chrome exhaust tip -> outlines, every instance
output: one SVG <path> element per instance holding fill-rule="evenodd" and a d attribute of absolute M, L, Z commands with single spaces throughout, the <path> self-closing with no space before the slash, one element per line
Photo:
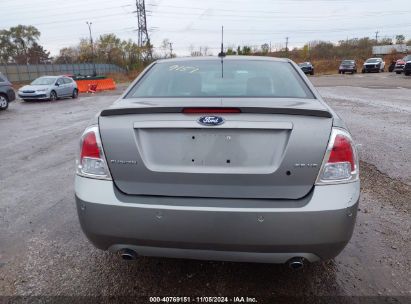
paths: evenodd
<path fill-rule="evenodd" d="M 300 257 L 294 257 L 288 261 L 288 267 L 294 270 L 299 270 L 303 268 L 304 266 L 304 258 Z"/>
<path fill-rule="evenodd" d="M 131 260 L 136 260 L 137 258 L 137 254 L 134 250 L 128 249 L 127 248 L 119 251 L 119 253 L 120 257 L 124 260 L 130 261 Z"/>

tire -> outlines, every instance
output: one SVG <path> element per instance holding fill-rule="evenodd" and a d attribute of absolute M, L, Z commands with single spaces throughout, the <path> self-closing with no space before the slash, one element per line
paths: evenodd
<path fill-rule="evenodd" d="M 405 72 L 405 76 L 409 76 L 410 74 L 410 72 Z"/>
<path fill-rule="evenodd" d="M 310 72 L 310 75 L 314 75 L 314 72 Z"/>
<path fill-rule="evenodd" d="M 8 97 L 6 95 L 0 94 L 0 111 L 5 110 L 8 108 L 9 102 Z"/>
<path fill-rule="evenodd" d="M 365 72 L 365 70 L 362 70 L 363 75 Z"/>
<path fill-rule="evenodd" d="M 342 74 L 345 74 L 345 71 L 342 71 Z"/>
<path fill-rule="evenodd" d="M 401 72 L 399 71 L 397 71 L 396 74 L 401 74 Z"/>
<path fill-rule="evenodd" d="M 50 92 L 50 96 L 49 100 L 52 101 L 58 100 L 57 99 L 58 97 L 56 92 L 54 90 Z"/>
<path fill-rule="evenodd" d="M 71 97 L 74 99 L 78 98 L 78 89 L 74 89 Z"/>

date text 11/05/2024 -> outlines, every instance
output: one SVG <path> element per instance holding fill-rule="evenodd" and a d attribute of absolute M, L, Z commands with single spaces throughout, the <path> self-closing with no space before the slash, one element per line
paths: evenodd
<path fill-rule="evenodd" d="M 152 303 L 258 303 L 257 299 L 254 297 L 245 297 L 241 296 L 227 297 L 222 296 L 216 297 L 200 297 L 149 297 L 149 302 Z"/>

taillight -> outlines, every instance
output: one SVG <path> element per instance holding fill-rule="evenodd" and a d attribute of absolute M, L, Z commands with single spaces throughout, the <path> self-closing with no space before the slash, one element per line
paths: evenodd
<path fill-rule="evenodd" d="M 94 132 L 90 132 L 86 133 L 83 139 L 81 147 L 81 153 L 80 158 L 82 159 L 86 157 L 89 158 L 100 158 L 100 151 L 97 142 L 96 136 Z"/>
<path fill-rule="evenodd" d="M 106 161 L 101 143 L 99 132 L 97 126 L 93 126 L 86 129 L 81 137 L 79 158 L 77 160 L 77 174 L 91 178 L 106 179 L 110 180 L 111 178 Z"/>
<path fill-rule="evenodd" d="M 328 163 L 334 163 L 345 162 L 343 163 L 349 162 L 350 164 L 350 171 L 355 171 L 354 154 L 353 149 L 350 140 L 346 137 L 342 135 L 339 134 L 335 137 L 333 146 L 330 153 Z"/>
<path fill-rule="evenodd" d="M 331 134 L 329 142 L 319 174 L 316 184 L 342 183 L 356 181 L 359 177 L 358 159 L 355 147 L 354 147 L 352 139 L 349 133 L 343 129 L 333 128 Z"/>

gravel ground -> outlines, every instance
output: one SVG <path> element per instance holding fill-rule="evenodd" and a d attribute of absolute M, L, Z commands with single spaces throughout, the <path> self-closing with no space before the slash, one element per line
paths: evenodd
<path fill-rule="evenodd" d="M 404 88 L 407 80 L 411 89 L 411 79 L 386 73 L 378 74 L 311 77 L 312 81 L 337 112 L 344 118 L 357 141 L 362 144 L 361 163 L 362 193 L 356 226 L 352 240 L 335 260 L 309 265 L 299 272 L 291 271 L 284 265 L 274 265 L 143 258 L 133 262 L 122 261 L 117 256 L 95 249 L 82 234 L 77 218 L 73 194 L 73 181 L 74 161 L 79 136 L 89 120 L 98 110 L 112 103 L 121 91 L 92 95 L 83 95 L 77 100 L 67 99 L 54 102 L 25 103 L 19 101 L 11 104 L 8 111 L 0 113 L 0 295 L 45 296 L 212 296 L 222 295 L 250 296 L 260 300 L 270 296 L 395 296 L 398 302 L 411 302 L 411 291 L 410 156 L 406 152 L 410 150 L 410 103 L 411 90 Z"/>

